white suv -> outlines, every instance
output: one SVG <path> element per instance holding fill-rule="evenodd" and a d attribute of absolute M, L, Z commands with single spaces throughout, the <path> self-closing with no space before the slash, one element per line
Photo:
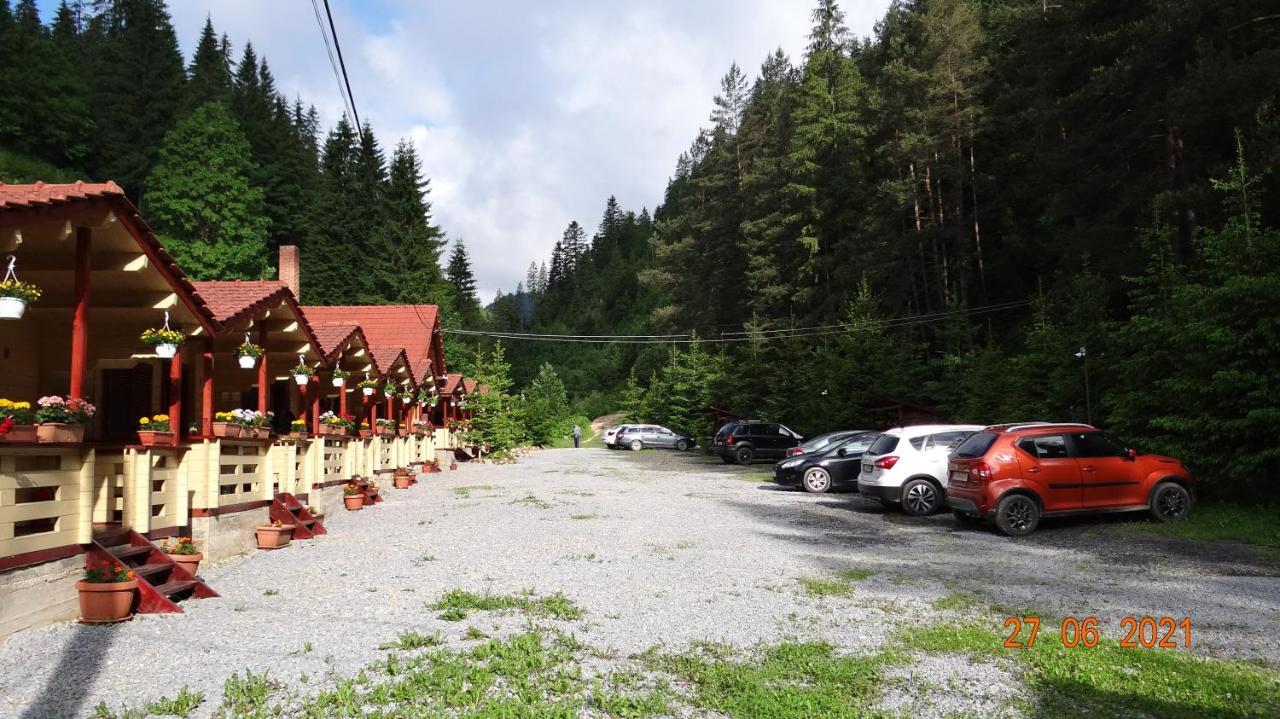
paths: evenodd
<path fill-rule="evenodd" d="M 900 504 L 907 513 L 918 517 L 937 512 L 943 505 L 948 479 L 948 454 L 971 434 L 982 429 L 982 425 L 923 425 L 887 430 L 863 454 L 861 471 L 858 478 L 858 488 L 861 494 L 878 499 L 887 506 Z"/>

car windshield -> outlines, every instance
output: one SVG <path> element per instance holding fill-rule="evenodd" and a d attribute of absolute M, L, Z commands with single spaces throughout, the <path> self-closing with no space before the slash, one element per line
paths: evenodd
<path fill-rule="evenodd" d="M 952 456 L 959 458 L 975 458 L 983 456 L 990 448 L 997 438 L 996 434 L 989 432 L 979 432 L 972 435 L 958 446 L 952 453 Z"/>
<path fill-rule="evenodd" d="M 882 455 L 893 451 L 897 448 L 899 441 L 899 437 L 885 434 L 880 436 L 865 453 L 869 455 Z"/>
<path fill-rule="evenodd" d="M 831 433 L 818 436 L 805 442 L 797 447 L 805 453 L 817 452 L 832 448 L 836 444 L 841 442 L 850 436 L 846 433 Z"/>
<path fill-rule="evenodd" d="M 845 436 L 839 441 L 834 443 L 824 451 L 825 456 L 831 456 L 836 455 L 843 449 L 847 454 L 860 454 L 866 451 L 871 442 L 873 434 L 856 434 L 849 436 Z"/>

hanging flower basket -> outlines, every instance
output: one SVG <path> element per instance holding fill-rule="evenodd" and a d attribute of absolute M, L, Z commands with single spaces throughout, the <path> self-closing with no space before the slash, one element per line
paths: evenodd
<path fill-rule="evenodd" d="M 76 582 L 81 612 L 81 621 L 87 623 L 110 623 L 122 621 L 131 617 L 138 583 L 133 573 L 121 564 L 103 564 L 86 567 L 83 580 Z"/>
<path fill-rule="evenodd" d="M 349 372 L 339 369 L 335 369 L 331 375 L 331 382 L 333 387 L 340 388 L 344 386 L 348 377 L 351 376 Z"/>
<path fill-rule="evenodd" d="M 140 339 L 143 343 L 153 347 L 156 355 L 161 358 L 170 359 L 176 356 L 178 349 L 185 341 L 185 335 L 181 332 L 169 329 L 166 322 L 166 326 L 162 328 L 149 328 L 141 334 Z"/>
<path fill-rule="evenodd" d="M 297 385 L 305 387 L 309 382 L 314 370 L 303 362 L 301 362 L 290 371 Z"/>
<path fill-rule="evenodd" d="M 138 436 L 140 444 L 149 447 L 171 447 L 176 446 L 176 434 L 171 431 L 170 416 L 163 414 L 158 414 L 151 417 L 144 417 L 139 420 Z"/>
<path fill-rule="evenodd" d="M 36 285 L 19 281 L 15 274 L 16 258 L 11 255 L 8 259 L 7 269 L 3 280 L 0 280 L 0 319 L 9 319 L 14 320 L 21 319 L 24 315 L 27 305 L 36 301 L 41 297 L 42 290 Z"/>
<path fill-rule="evenodd" d="M 368 397 L 374 394 L 378 385 L 377 381 L 366 378 L 358 383 L 358 386 L 361 390 L 364 396 Z"/>
<path fill-rule="evenodd" d="M 243 369 L 255 369 L 258 360 L 265 352 L 265 348 L 248 341 L 246 337 L 246 341 L 238 347 L 235 352 L 239 366 Z"/>

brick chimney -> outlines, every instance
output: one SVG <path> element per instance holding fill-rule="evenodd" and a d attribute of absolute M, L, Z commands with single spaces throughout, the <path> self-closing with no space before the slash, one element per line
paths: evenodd
<path fill-rule="evenodd" d="M 279 280 L 292 290 L 294 296 L 300 298 L 300 257 L 299 248 L 295 245 L 282 245 L 279 247 L 278 268 Z"/>

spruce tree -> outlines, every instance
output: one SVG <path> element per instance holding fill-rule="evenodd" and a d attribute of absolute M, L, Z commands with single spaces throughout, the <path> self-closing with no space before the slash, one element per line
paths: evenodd
<path fill-rule="evenodd" d="M 184 112 L 189 113 L 209 102 L 229 102 L 231 95 L 231 76 L 229 60 L 225 53 L 225 49 L 214 29 L 211 18 L 208 15 L 191 62 L 188 68 L 188 80 L 184 96 Z"/>
<path fill-rule="evenodd" d="M 222 104 L 214 102 L 199 108 L 170 132 L 160 150 L 160 159 L 147 184 L 149 189 L 143 199 L 151 222 L 174 257 L 191 278 L 207 280 L 258 279 L 269 273 L 265 249 L 268 220 L 262 215 L 263 191 L 250 182 L 252 162 L 247 142 Z"/>
<path fill-rule="evenodd" d="M 358 201 L 355 188 L 358 159 L 357 135 L 344 116 L 327 135 L 322 152 L 316 206 L 323 219 L 312 227 L 302 254 L 303 292 L 307 303 L 326 304 L 350 304 L 355 302 L 356 289 L 349 265 L 352 239 L 370 231 L 353 205 Z"/>
<path fill-rule="evenodd" d="M 463 322 L 466 329 L 474 329 L 478 327 L 482 316 L 476 292 L 476 284 L 465 244 L 461 238 L 454 240 L 446 271 L 446 277 L 451 289 L 453 305 L 452 310 Z"/>
<path fill-rule="evenodd" d="M 440 266 L 441 255 L 446 241 L 442 232 L 431 220 L 431 203 L 427 200 L 431 184 L 423 175 L 420 161 L 412 145 L 404 140 L 395 147 L 389 170 L 389 178 L 386 188 L 387 220 L 385 228 L 391 243 L 387 250 L 394 259 L 385 296 L 396 302 L 419 303 L 440 303 L 448 296 Z"/>

